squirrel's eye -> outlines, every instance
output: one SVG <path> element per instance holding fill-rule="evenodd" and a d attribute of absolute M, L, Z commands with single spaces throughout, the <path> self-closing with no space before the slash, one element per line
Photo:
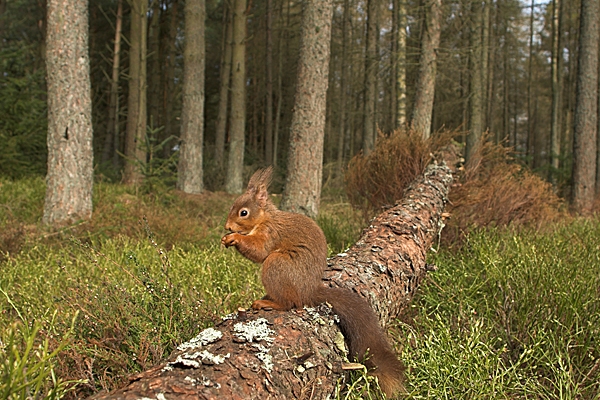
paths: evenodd
<path fill-rule="evenodd" d="M 240 216 L 243 217 L 247 216 L 248 214 L 248 210 L 244 209 L 240 210 Z"/>

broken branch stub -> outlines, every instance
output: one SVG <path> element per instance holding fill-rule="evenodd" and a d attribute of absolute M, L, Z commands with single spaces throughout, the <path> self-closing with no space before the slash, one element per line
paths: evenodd
<path fill-rule="evenodd" d="M 344 359 L 343 339 L 328 304 L 323 304 L 317 307 L 287 312 L 273 311 L 243 311 L 227 316 L 218 324 L 201 332 L 197 337 L 182 345 L 162 364 L 130 378 L 127 386 L 110 393 L 98 393 L 93 399 L 246 399 L 251 398 L 274 399 L 321 399 L 333 396 L 337 381 L 343 376 L 342 363 Z M 404 198 L 372 220 L 357 243 L 345 252 L 330 259 L 324 279 L 326 285 L 346 288 L 357 292 L 367 299 L 375 310 L 384 326 L 392 319 L 398 317 L 412 299 L 419 284 L 430 267 L 426 263 L 426 253 L 436 241 L 443 226 L 442 215 L 452 178 L 449 168 L 444 165 L 433 164 L 406 190 Z"/>

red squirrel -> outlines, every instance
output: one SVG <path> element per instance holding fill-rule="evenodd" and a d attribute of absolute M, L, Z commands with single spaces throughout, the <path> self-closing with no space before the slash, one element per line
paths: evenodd
<path fill-rule="evenodd" d="M 395 356 L 381 328 L 377 317 L 367 301 L 350 290 L 326 287 L 321 280 L 327 264 L 327 243 L 323 232 L 311 218 L 300 214 L 281 211 L 269 200 L 268 189 L 272 175 L 272 167 L 254 172 L 248 184 L 246 192 L 237 198 L 230 209 L 225 227 L 230 232 L 221 238 L 221 243 L 226 247 L 233 246 L 245 257 L 257 263 L 262 263 L 261 277 L 266 293 L 265 297 L 252 303 L 253 309 L 270 308 L 277 310 L 287 310 L 329 302 L 340 319 L 340 327 L 348 343 L 350 356 L 364 362 L 378 379 L 381 388 L 389 398 L 403 390 L 403 365 Z"/>

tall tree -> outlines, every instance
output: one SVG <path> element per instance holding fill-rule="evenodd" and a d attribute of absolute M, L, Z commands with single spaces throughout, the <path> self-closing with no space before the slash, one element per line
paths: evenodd
<path fill-rule="evenodd" d="M 339 85 L 340 87 L 340 104 L 338 142 L 337 163 L 338 173 L 341 177 L 343 171 L 345 147 L 347 144 L 345 141 L 347 126 L 346 120 L 347 116 L 346 110 L 348 101 L 347 102 L 348 95 L 347 91 L 348 81 L 348 45 L 350 9 L 350 5 L 349 0 L 344 0 L 343 6 L 342 25 L 342 39 L 341 72 Z"/>
<path fill-rule="evenodd" d="M 205 0 L 186 0 L 185 7 L 185 40 L 184 63 L 183 101 L 181 132 L 181 146 L 178 170 L 178 188 L 187 193 L 201 193 L 203 189 L 203 152 L 205 64 Z"/>
<path fill-rule="evenodd" d="M 241 193 L 243 188 L 243 173 L 245 142 L 246 89 L 246 68 L 245 64 L 246 38 L 246 0 L 234 0 L 233 15 L 233 38 L 232 61 L 231 94 L 231 110 L 230 135 L 228 164 L 226 182 L 226 191 L 229 193 Z"/>
<path fill-rule="evenodd" d="M 478 0 L 471 1 L 471 20 L 469 66 L 470 77 L 469 98 L 469 132 L 467 138 L 465 152 L 465 157 L 468 161 L 471 159 L 481 139 L 483 131 L 483 91 L 482 72 L 483 68 L 482 61 L 482 37 L 483 15 L 482 2 Z"/>
<path fill-rule="evenodd" d="M 282 28 L 280 30 L 278 40 L 278 63 L 277 86 L 277 103 L 276 107 L 273 137 L 273 166 L 278 166 L 278 155 L 280 136 L 281 117 L 283 105 L 284 90 L 283 85 L 283 78 L 284 44 L 289 36 L 289 29 Z M 286 28 L 289 24 L 290 4 L 291 0 L 281 0 L 279 13 L 279 17 L 282 25 L 284 18 L 284 4 L 287 4 L 286 16 L 287 14 L 286 23 Z"/>
<path fill-rule="evenodd" d="M 598 29 L 599 5 L 599 0 L 581 0 L 579 52 L 578 63 L 576 104 L 574 124 L 573 173 L 573 184 L 572 189 L 573 207 L 576 212 L 583 215 L 587 215 L 591 213 L 595 192 L 596 161 L 598 104 L 598 47 L 599 33 Z"/>
<path fill-rule="evenodd" d="M 552 56 L 551 69 L 552 91 L 551 120 L 550 153 L 551 168 L 549 169 L 550 173 L 549 179 L 556 184 L 556 173 L 559 167 L 560 147 L 560 129 L 561 95 L 562 87 L 561 74 L 563 54 L 561 36 L 561 30 L 559 14 L 561 7 L 561 0 L 552 0 Z"/>
<path fill-rule="evenodd" d="M 364 154 L 368 154 L 373 150 L 375 142 L 375 114 L 377 83 L 377 73 L 378 69 L 377 54 L 378 1 L 376 0 L 367 0 L 368 5 L 367 10 L 366 33 L 365 73 L 364 84 L 365 95 L 364 97 L 363 130 L 363 141 L 362 145 Z"/>
<path fill-rule="evenodd" d="M 396 0 L 397 10 L 393 10 L 397 13 L 398 28 L 397 26 L 396 65 L 396 120 L 395 127 L 400 128 L 406 125 L 407 117 L 407 91 L 406 78 L 407 68 L 406 63 L 407 41 L 407 0 Z"/>
<path fill-rule="evenodd" d="M 535 0 L 531 0 L 530 8 L 529 29 L 529 47 L 528 68 L 527 91 L 527 154 L 530 161 L 530 166 L 534 167 L 535 153 L 536 152 L 535 145 L 536 142 L 534 126 L 533 96 L 533 72 L 534 50 L 534 32 Z"/>
<path fill-rule="evenodd" d="M 129 60 L 129 84 L 127 126 L 125 145 L 125 155 L 128 159 L 125 166 L 124 177 L 125 183 L 131 184 L 140 183 L 142 176 L 141 165 L 145 164 L 146 152 L 144 146 L 144 142 L 146 135 L 147 114 L 146 99 L 146 64 L 147 20 L 148 4 L 147 0 L 131 0 L 131 26 Z"/>
<path fill-rule="evenodd" d="M 48 148 L 48 162 L 47 183 L 43 219 L 46 224 L 59 225 L 73 222 L 77 220 L 91 218 L 92 210 L 93 160 L 92 139 L 92 113 L 88 42 L 88 0 L 49 0 L 47 4 L 46 64 L 47 70 L 48 126 L 47 144 Z"/>
<path fill-rule="evenodd" d="M 105 140 L 102 158 L 102 162 L 107 162 L 112 159 L 113 168 L 117 168 L 119 164 L 119 157 L 118 152 L 120 148 L 119 125 L 119 88 L 120 68 L 121 42 L 123 11 L 123 4 L 122 0 L 118 0 L 117 9 L 113 50 L 112 70 L 110 86 L 108 113 L 107 136 Z"/>
<path fill-rule="evenodd" d="M 413 114 L 411 124 L 412 128 L 426 138 L 430 136 L 435 87 L 437 68 L 437 51 L 440 42 L 441 28 L 441 0 L 431 0 L 426 11 L 424 31 L 421 47 L 421 53 L 419 63 L 419 71 L 415 97 Z"/>
<path fill-rule="evenodd" d="M 151 0 L 152 8 L 150 25 L 148 34 L 149 62 L 148 97 L 148 102 L 149 120 L 153 129 L 161 126 L 160 104 L 161 78 L 162 73 L 160 62 L 161 58 L 160 49 L 161 24 L 160 23 L 161 7 L 160 0 Z"/>
<path fill-rule="evenodd" d="M 164 75 L 162 94 L 164 114 L 163 119 L 164 123 L 163 140 L 176 135 L 176 127 L 174 115 L 175 103 L 177 97 L 176 83 L 177 55 L 177 43 L 179 19 L 179 0 L 172 0 L 169 9 L 169 16 L 168 35 L 166 39 L 166 44 L 164 52 L 165 56 Z M 163 147 L 163 156 L 168 157 L 170 151 L 168 146 Z"/>
<path fill-rule="evenodd" d="M 267 165 L 271 165 L 273 161 L 273 67 L 272 63 L 273 59 L 272 21 L 272 15 L 273 11 L 272 0 L 267 0 L 266 21 L 266 94 L 265 136 L 265 162 Z"/>
<path fill-rule="evenodd" d="M 326 97 L 328 85 L 329 63 L 332 16 L 332 0 L 312 0 L 304 3 L 301 33 L 301 46 L 293 114 L 291 127 L 286 184 L 281 203 L 281 209 L 302 213 L 314 217 L 318 214 L 322 181 L 323 148 L 326 108 Z"/>
<path fill-rule="evenodd" d="M 229 1 L 223 1 L 223 38 L 221 56 L 220 85 L 218 111 L 215 129 L 215 162 L 219 168 L 222 166 L 224 154 L 227 121 L 229 98 L 232 57 L 233 23 L 232 13 L 230 8 Z"/>

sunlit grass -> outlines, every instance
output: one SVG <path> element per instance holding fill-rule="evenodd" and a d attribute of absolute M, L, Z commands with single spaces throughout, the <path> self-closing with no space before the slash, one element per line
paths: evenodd
<path fill-rule="evenodd" d="M 2 182 L 0 193 L 0 239 L 9 244 L 18 239 L 16 250 L 0 257 L 0 313 L 1 358 L 12 360 L 0 372 L 0 398 L 58 398 L 64 395 L 81 397 L 122 384 L 128 375 L 148 368 L 166 358 L 175 346 L 241 305 L 246 307 L 263 294 L 258 267 L 232 250 L 218 246 L 231 196 L 213 193 L 194 197 L 167 190 L 161 195 L 137 193 L 131 189 L 104 183 L 96 186 L 95 219 L 74 229 L 56 233 L 39 226 L 43 199 L 43 181 Z M 399 323 L 393 334 L 404 363 L 408 366 L 407 381 L 408 398 L 489 399 L 598 399 L 600 375 L 600 223 L 597 219 L 557 224 L 543 233 L 494 230 L 471 234 L 463 248 L 455 252 L 443 248 L 429 260 L 439 267 L 422 284 L 405 323 Z M 327 236 L 332 254 L 346 249 L 360 234 L 362 219 L 340 196 L 323 201 L 319 222 Z M 372 378 L 358 372 L 337 395 L 344 399 L 378 398 Z M 10 236 L 1 236 L 16 222 L 23 225 Z"/>
<path fill-rule="evenodd" d="M 600 224 L 598 220 L 581 221 L 557 226 L 549 233 L 496 231 L 471 234 L 465 248 L 455 254 L 445 251 L 440 252 L 434 259 L 439 268 L 421 287 L 418 299 L 412 306 L 416 314 L 413 328 L 403 325 L 401 339 L 407 340 L 403 353 L 405 361 L 410 367 L 409 381 L 413 398 L 491 398 L 596 399 L 600 396 L 599 346 L 600 327 Z"/>

